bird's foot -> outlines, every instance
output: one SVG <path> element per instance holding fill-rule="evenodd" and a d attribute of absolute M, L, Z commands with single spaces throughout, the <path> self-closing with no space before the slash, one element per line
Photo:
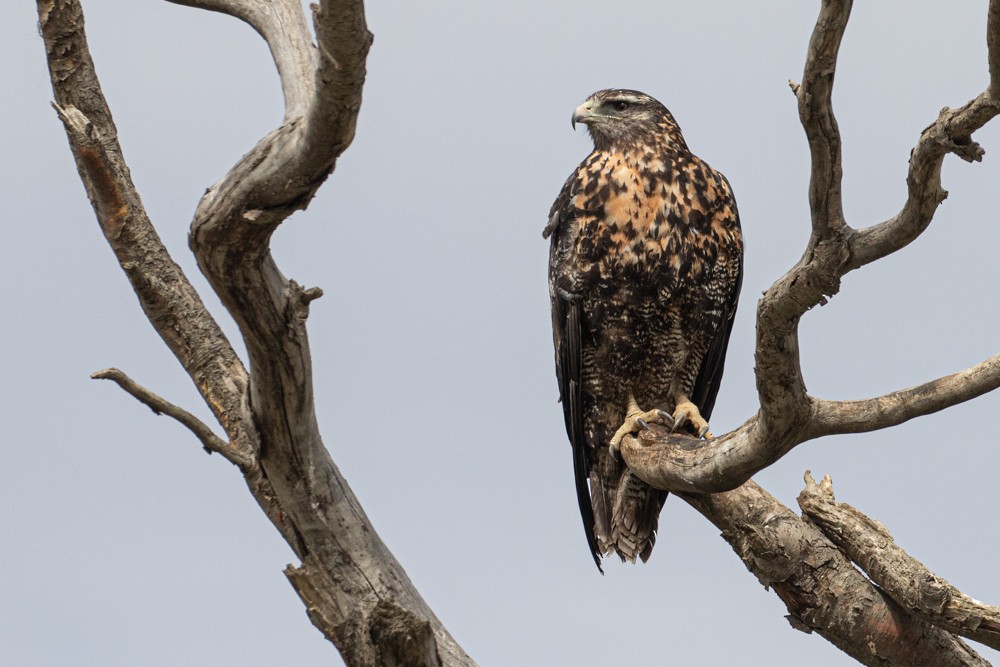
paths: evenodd
<path fill-rule="evenodd" d="M 686 397 L 681 396 L 678 400 L 672 418 L 673 424 L 672 431 L 676 432 L 685 425 L 689 425 L 698 438 L 703 438 L 710 439 L 714 437 L 709 430 L 709 424 L 700 414 L 698 407 Z"/>
<path fill-rule="evenodd" d="M 626 435 L 630 435 L 649 428 L 650 423 L 662 424 L 669 427 L 673 425 L 674 421 L 670 414 L 662 410 L 657 409 L 645 411 L 638 407 L 634 400 L 630 398 L 629 410 L 622 425 L 618 429 L 609 443 L 609 448 L 613 457 L 617 460 L 619 456 L 619 450 L 621 441 Z"/>

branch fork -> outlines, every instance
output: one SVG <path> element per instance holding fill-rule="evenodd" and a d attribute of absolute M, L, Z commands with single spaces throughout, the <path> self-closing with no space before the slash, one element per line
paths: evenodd
<path fill-rule="evenodd" d="M 823 436 L 881 429 L 967 401 L 1000 387 L 1000 354 L 957 373 L 878 397 L 852 401 L 830 401 L 807 394 L 798 353 L 798 325 L 802 315 L 838 292 L 843 275 L 905 247 L 928 227 L 938 205 L 946 195 L 939 180 L 943 158 L 951 152 L 968 161 L 981 161 L 984 151 L 971 135 L 1000 112 L 1000 103 L 993 95 L 1000 72 L 1000 0 L 990 1 L 988 36 L 991 86 L 959 109 L 943 109 L 936 120 L 922 132 L 910 158 L 907 199 L 897 216 L 869 228 L 853 229 L 843 217 L 841 141 L 832 106 L 832 87 L 837 56 L 852 4 L 849 0 L 824 1 L 810 44 L 802 83 L 788 82 L 797 100 L 812 159 L 809 193 L 813 231 L 801 260 L 767 290 L 757 305 L 756 375 L 760 409 L 757 415 L 736 429 L 713 440 L 696 442 L 655 429 L 624 441 L 621 452 L 628 466 L 648 484 L 667 491 L 710 493 L 734 489 L 802 443 Z"/>
<path fill-rule="evenodd" d="M 254 498 L 300 559 L 303 566 L 289 569 L 289 580 L 309 606 L 309 616 L 351 665 L 389 664 L 385 653 L 400 648 L 392 632 L 373 635 L 380 601 L 388 600 L 423 632 L 422 645 L 446 667 L 466 667 L 474 664 L 440 623 L 376 533 L 321 441 L 315 416 L 309 347 L 305 327 L 309 304 L 323 294 L 319 288 L 303 288 L 282 276 L 269 252 L 270 235 L 293 211 L 305 208 L 353 139 L 371 36 L 366 27 L 362 0 L 322 0 L 313 10 L 316 46 L 299 0 L 180 0 L 176 3 L 229 14 L 250 24 L 268 43 L 280 77 L 285 100 L 285 118 L 202 197 L 191 226 L 190 244 L 203 272 L 238 324 L 249 354 L 250 374 L 190 283 L 160 241 L 131 180 L 87 46 L 79 0 L 38 0 L 40 27 L 45 40 L 57 108 L 100 225 L 154 328 L 184 367 L 225 432 L 223 439 L 196 417 L 111 368 L 93 376 L 111 380 L 158 413 L 169 415 L 190 430 L 207 450 L 220 453 L 240 469 Z"/>

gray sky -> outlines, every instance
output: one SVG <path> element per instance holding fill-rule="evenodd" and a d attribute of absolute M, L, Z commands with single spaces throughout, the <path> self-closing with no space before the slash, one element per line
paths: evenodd
<path fill-rule="evenodd" d="M 808 234 L 808 152 L 787 79 L 799 79 L 818 2 L 548 2 L 425 2 L 370 2 L 366 14 L 375 37 L 356 140 L 307 212 L 295 216 L 276 233 L 273 252 L 286 276 L 326 290 L 310 318 L 319 417 L 327 445 L 380 533 L 437 613 L 468 652 L 484 665 L 615 665 L 652 657 L 654 664 L 843 665 L 851 662 L 822 639 L 789 629 L 781 602 L 757 583 L 712 526 L 676 498 L 666 503 L 653 559 L 641 568 L 608 562 L 604 578 L 594 568 L 580 527 L 552 360 L 543 228 L 549 206 L 569 173 L 591 148 L 585 132 L 570 130 L 569 114 L 591 91 L 610 86 L 641 88 L 671 108 L 693 150 L 730 178 L 738 200 L 748 247 L 743 295 L 712 430 L 735 428 L 756 409 L 752 352 L 755 299 L 799 257 Z M 170 400 L 211 419 L 193 386 L 145 320 L 94 221 L 55 113 L 32 3 L 0 3 L 3 182 L 8 240 L 0 245 L 2 392 L 0 495 L 5 511 L 0 549 L 0 662 L 10 665 L 330 665 L 340 660 L 311 624 L 280 569 L 295 558 L 250 499 L 236 470 L 219 457 L 207 457 L 190 434 L 89 373 L 113 364 Z M 198 196 L 282 118 L 279 83 L 262 39 L 235 19 L 160 2 L 86 1 L 90 43 L 136 184 L 162 237 L 236 343 L 236 328 L 208 292 L 185 244 Z M 988 152 L 984 165 L 946 159 L 943 184 L 951 193 L 926 235 L 901 253 L 847 278 L 839 295 L 802 322 L 802 350 L 808 388 L 824 398 L 860 398 L 915 384 L 965 367 L 997 352 L 1000 298 L 994 267 L 998 243 L 1000 124 L 976 135 Z M 806 469 L 833 476 L 837 496 L 885 523 L 909 552 L 974 598 L 1000 602 L 996 560 L 997 395 L 886 432 L 808 442 L 755 478 L 792 508 Z M 985 2 L 859 1 L 841 51 L 834 101 L 844 139 L 845 207 L 849 223 L 864 227 L 894 214 L 903 202 L 908 151 L 942 106 L 959 106 L 985 88 Z"/>

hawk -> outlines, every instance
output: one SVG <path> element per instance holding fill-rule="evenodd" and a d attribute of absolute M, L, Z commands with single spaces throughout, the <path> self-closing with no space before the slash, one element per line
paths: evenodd
<path fill-rule="evenodd" d="M 624 561 L 647 560 L 654 545 L 659 513 L 667 494 L 645 484 L 620 461 L 616 450 L 622 438 L 655 422 L 698 437 L 712 437 L 708 423 L 718 392 L 742 279 L 743 241 L 734 195 L 725 177 L 691 153 L 672 114 L 656 99 L 635 90 L 611 89 L 594 93 L 574 111 L 571 124 L 586 123 L 594 149 L 567 180 L 552 207 L 543 237 L 551 237 L 549 275 L 557 379 L 570 443 L 578 501 L 590 549 L 599 570 L 602 556 L 616 552 Z"/>

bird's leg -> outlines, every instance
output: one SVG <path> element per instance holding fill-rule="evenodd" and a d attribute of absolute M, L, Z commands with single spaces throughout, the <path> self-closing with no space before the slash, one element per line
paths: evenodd
<path fill-rule="evenodd" d="M 672 430 L 676 431 L 689 422 L 691 426 L 699 438 L 705 437 L 709 439 L 714 437 L 710 431 L 708 423 L 700 414 L 698 407 L 684 394 L 677 394 L 675 397 L 675 409 L 673 415 L 673 425 Z"/>
<path fill-rule="evenodd" d="M 631 391 L 628 396 L 628 404 L 624 421 L 612 438 L 609 444 L 609 448 L 613 457 L 617 459 L 621 440 L 625 435 L 629 435 L 648 428 L 648 423 L 657 423 L 671 426 L 674 420 L 669 413 L 658 409 L 643 411 L 638 405 Z"/>

